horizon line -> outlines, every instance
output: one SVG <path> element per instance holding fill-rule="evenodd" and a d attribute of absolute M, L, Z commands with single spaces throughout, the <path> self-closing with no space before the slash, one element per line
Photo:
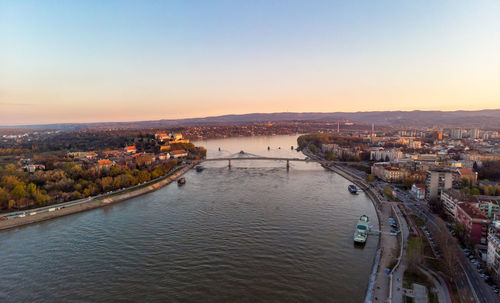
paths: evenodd
<path fill-rule="evenodd" d="M 345 114 L 368 113 L 377 113 L 386 112 L 390 113 L 399 112 L 403 112 L 407 113 L 414 112 L 468 112 L 495 111 L 500 111 L 500 108 L 484 108 L 486 109 L 470 110 L 464 110 L 460 109 L 452 110 L 424 110 L 420 109 L 408 110 L 379 110 L 357 111 L 320 112 L 309 111 L 299 112 L 284 111 L 280 112 L 252 112 L 237 114 L 226 114 L 210 116 L 203 116 L 193 117 L 162 119 L 140 120 L 116 121 L 105 121 L 83 122 L 63 122 L 23 124 L 0 124 L 0 128 L 18 128 L 40 126 L 63 125 L 88 125 L 95 124 L 118 123 L 138 123 L 145 122 L 168 121 L 175 121 L 199 119 L 204 119 L 217 118 L 231 116 L 244 116 L 261 114 L 261 115 L 284 114 Z"/>

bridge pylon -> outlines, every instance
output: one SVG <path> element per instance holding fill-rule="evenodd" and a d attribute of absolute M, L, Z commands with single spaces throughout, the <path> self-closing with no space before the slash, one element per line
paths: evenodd
<path fill-rule="evenodd" d="M 231 160 L 228 160 L 228 168 L 231 168 L 232 167 Z"/>

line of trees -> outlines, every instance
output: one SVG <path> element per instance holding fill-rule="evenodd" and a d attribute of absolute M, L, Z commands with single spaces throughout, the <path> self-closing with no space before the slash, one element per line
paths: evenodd
<path fill-rule="evenodd" d="M 108 169 L 100 169 L 95 166 L 89 166 L 84 162 L 56 162 L 53 169 L 44 171 L 40 170 L 30 174 L 12 164 L 8 164 L 0 170 L 0 210 L 13 209 L 20 209 L 38 206 L 42 206 L 93 196 L 118 189 L 132 186 L 155 179 L 168 173 L 178 162 L 174 160 L 158 163 L 153 165 L 130 167 L 126 165 L 115 165 Z"/>

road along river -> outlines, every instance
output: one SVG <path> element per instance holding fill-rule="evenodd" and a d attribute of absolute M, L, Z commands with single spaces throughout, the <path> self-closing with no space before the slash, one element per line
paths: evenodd
<path fill-rule="evenodd" d="M 159 190 L 121 203 L 0 232 L 0 257 L 1 263 L 0 302 L 36 301 L 41 302 L 71 301 L 112 302 L 116 301 L 249 302 L 363 302 L 378 239 L 371 234 L 364 248 L 354 248 L 352 236 L 359 215 L 366 214 L 378 226 L 375 210 L 370 200 L 364 194 L 352 195 L 347 191 L 348 181 L 314 163 L 291 163 L 288 172 L 283 161 L 234 161 L 230 170 L 225 162 L 203 163 L 206 169 L 201 172 L 192 170 L 184 175 L 187 181 L 183 187 L 173 183 Z M 274 136 L 202 141 L 195 143 L 208 147 L 208 157 L 223 157 L 238 154 L 240 150 L 256 155 L 278 157 L 305 157 L 289 148 L 296 145 L 296 136 Z"/>

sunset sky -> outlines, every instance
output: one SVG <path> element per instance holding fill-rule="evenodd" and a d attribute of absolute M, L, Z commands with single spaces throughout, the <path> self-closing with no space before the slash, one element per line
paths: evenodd
<path fill-rule="evenodd" d="M 500 108 L 500 1 L 300 1 L 282 0 L 216 1 L 46 1 L 0 0 L 0 125 L 77 122 L 151 120 L 260 112 L 314 112 L 429 109 L 443 110 Z"/>

